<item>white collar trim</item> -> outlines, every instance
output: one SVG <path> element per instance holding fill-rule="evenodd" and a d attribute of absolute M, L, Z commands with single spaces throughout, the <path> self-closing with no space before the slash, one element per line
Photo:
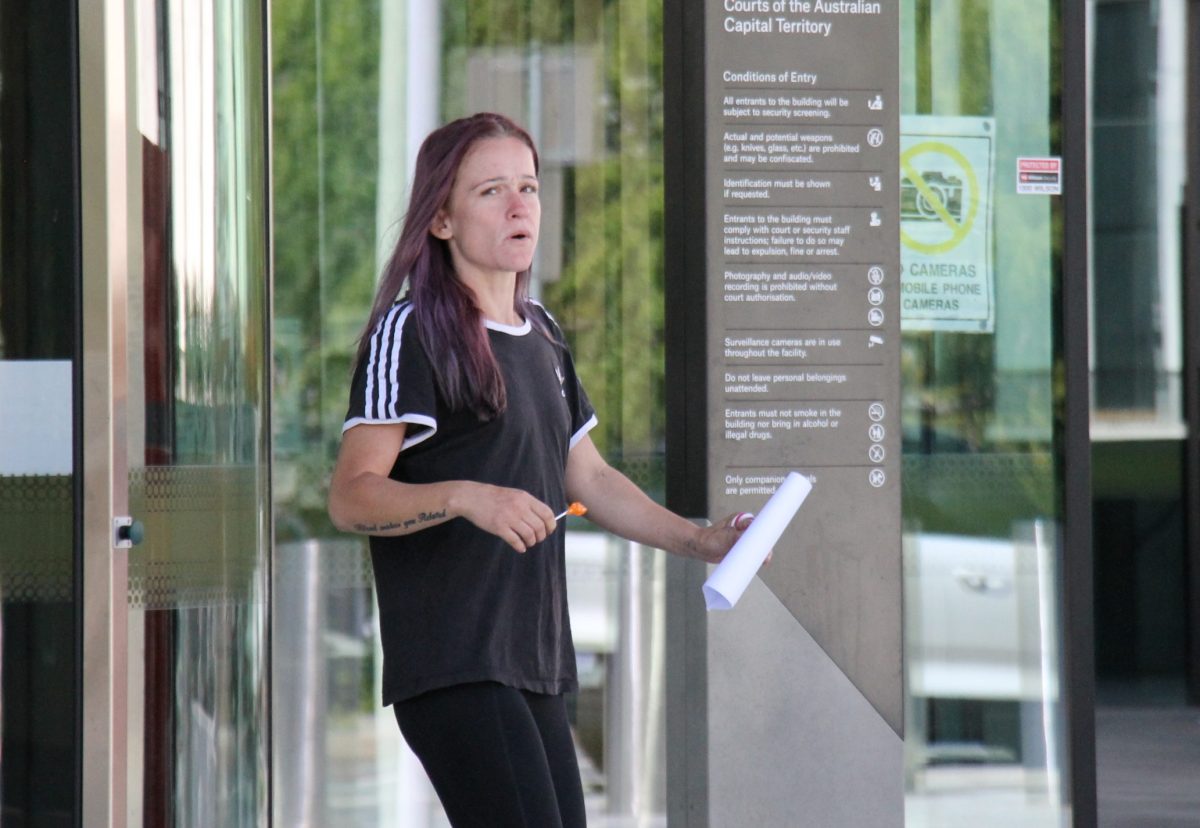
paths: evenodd
<path fill-rule="evenodd" d="M 530 321 L 527 317 L 521 325 L 517 326 L 504 324 L 488 319 L 484 320 L 485 327 L 489 329 L 515 336 L 522 336 L 530 332 L 532 327 Z"/>

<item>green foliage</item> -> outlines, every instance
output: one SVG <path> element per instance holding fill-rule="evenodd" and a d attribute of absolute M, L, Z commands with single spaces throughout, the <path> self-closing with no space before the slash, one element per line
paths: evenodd
<path fill-rule="evenodd" d="M 335 455 L 347 396 L 350 366 L 359 326 L 365 318 L 375 284 L 375 211 L 378 141 L 375 113 L 378 103 L 379 7 L 373 0 L 347 0 L 334 4 L 277 0 L 272 5 L 272 49 L 275 288 L 275 402 L 278 529 L 281 539 L 327 535 L 330 531 L 324 508 L 327 477 Z"/>

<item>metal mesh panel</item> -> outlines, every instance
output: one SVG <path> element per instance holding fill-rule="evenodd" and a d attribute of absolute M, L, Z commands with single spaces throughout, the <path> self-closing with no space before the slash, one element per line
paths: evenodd
<path fill-rule="evenodd" d="M 130 513 L 145 525 L 145 540 L 129 552 L 129 605 L 153 609 L 239 604 L 265 597 L 260 590 L 266 555 L 265 509 L 260 469 L 255 466 L 164 466 L 133 470 L 130 475 Z"/>
<path fill-rule="evenodd" d="M 1048 452 L 978 454 L 977 453 L 906 455 L 903 459 L 904 501 L 904 520 L 918 523 L 924 531 L 990 536 L 1007 538 L 1011 535 L 1013 521 L 1043 518 L 1057 513 L 1054 456 Z"/>
<path fill-rule="evenodd" d="M 365 539 L 352 538 L 321 541 L 322 556 L 321 565 L 326 587 L 331 590 L 340 590 L 373 587 L 373 576 L 370 557 L 369 546 Z"/>
<path fill-rule="evenodd" d="M 70 601 L 73 597 L 73 496 L 71 475 L 0 476 L 0 595 L 5 603 Z"/>

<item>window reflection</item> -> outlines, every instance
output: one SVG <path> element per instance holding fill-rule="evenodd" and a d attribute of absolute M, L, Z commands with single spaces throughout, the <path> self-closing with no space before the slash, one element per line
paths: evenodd
<path fill-rule="evenodd" d="M 445 120 L 483 109 L 500 110 L 528 127 L 540 147 L 543 218 L 533 289 L 566 331 L 601 423 L 591 434 L 608 459 L 653 493 L 663 492 L 663 459 L 661 3 L 556 0 L 314 3 L 274 0 L 272 10 L 275 170 L 275 341 L 276 650 L 275 675 L 307 676 L 310 693 L 276 682 L 276 721 L 308 721 L 312 755 L 292 752 L 301 737 L 275 743 L 277 801 L 289 815 L 314 814 L 321 825 L 442 825 L 440 810 L 416 761 L 405 752 L 390 711 L 379 708 L 374 600 L 362 543 L 335 534 L 324 515 L 325 483 L 339 441 L 350 359 L 374 286 L 381 250 L 388 250 L 404 201 L 408 167 L 424 134 Z M 568 534 L 569 580 L 581 680 L 574 716 L 593 825 L 610 815 L 654 820 L 664 811 L 661 752 L 661 600 L 653 554 L 590 532 L 583 521 Z M 304 630 L 284 620 L 309 618 Z"/>
<path fill-rule="evenodd" d="M 1187 176 L 1186 117 L 1194 101 L 1187 99 L 1189 15 L 1196 9 L 1182 0 L 1138 0 L 1121 3 L 1092 0 L 1087 4 L 1092 54 L 1089 95 L 1092 286 L 1092 399 L 1091 412 L 1094 581 L 1095 585 L 1096 733 L 1100 821 L 1159 822 L 1150 812 L 1191 790 L 1195 769 L 1181 765 L 1166 772 L 1149 758 L 1167 755 L 1179 729 L 1176 717 L 1188 701 L 1188 556 L 1196 545 L 1190 534 L 1187 430 L 1182 401 L 1184 253 L 1181 213 Z M 1159 795 L 1150 804 L 1131 792 L 1151 778 Z M 1155 743 L 1154 751 L 1131 749 L 1134 740 Z"/>
<path fill-rule="evenodd" d="M 1093 54 L 1106 56 L 1092 63 L 1091 141 L 1093 145 L 1091 174 L 1093 305 L 1093 440 L 1180 439 L 1184 434 L 1182 403 L 1181 236 L 1180 214 L 1185 177 L 1186 49 L 1185 3 L 1181 0 L 1117 3 L 1091 2 Z"/>
<path fill-rule="evenodd" d="M 1062 243 L 1058 199 L 1019 193 L 1016 158 L 1058 156 L 1058 2 L 1019 3 L 1006 0 L 907 0 L 901 5 L 903 129 L 909 137 L 935 132 L 961 158 L 957 168 L 946 167 L 962 181 L 964 200 L 978 192 L 981 245 L 968 250 L 969 239 L 921 248 L 902 235 L 901 253 L 906 285 L 937 280 L 939 296 L 949 287 L 978 285 L 994 305 L 993 316 L 975 324 L 965 311 L 984 309 L 960 302 L 940 319 L 905 311 L 902 355 L 907 697 L 907 825 L 956 826 L 986 818 L 998 824 L 1058 826 L 1068 809 L 1059 672 L 1060 649 L 1059 470 L 1062 455 L 1053 433 L 1061 402 L 1054 383 L 1054 305 Z M 927 276 L 938 261 L 972 268 L 966 277 Z"/>
<path fill-rule="evenodd" d="M 129 279 L 128 456 L 130 510 L 145 524 L 146 541 L 129 553 L 129 789 L 127 818 L 130 825 L 262 825 L 267 819 L 267 519 L 266 398 L 264 360 L 267 296 L 264 97 L 261 10 L 256 4 L 194 4 L 178 0 L 143 0 L 134 5 L 137 134 L 140 148 L 135 205 L 142 254 Z"/>

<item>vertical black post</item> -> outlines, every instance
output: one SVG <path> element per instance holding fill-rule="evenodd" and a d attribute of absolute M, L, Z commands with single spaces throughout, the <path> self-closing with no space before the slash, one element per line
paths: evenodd
<path fill-rule="evenodd" d="M 707 366 L 705 148 L 704 41 L 705 4 L 679 0 L 664 0 L 663 52 L 664 58 L 664 171 L 666 432 L 666 498 L 669 509 L 691 517 L 707 516 Z M 708 824 L 707 630 L 701 586 L 705 577 L 704 565 L 670 556 L 667 563 L 667 815 L 672 828 L 706 828 Z"/>
<path fill-rule="evenodd" d="M 664 0 L 664 54 L 665 300 L 667 440 L 667 506 L 682 514 L 697 516 L 707 514 L 706 306 L 705 187 L 704 5 L 683 0 Z"/>
<path fill-rule="evenodd" d="M 1065 389 L 1064 409 L 1059 434 L 1064 455 L 1062 498 L 1062 590 L 1065 624 L 1063 661 L 1069 742 L 1070 796 L 1075 827 L 1097 825 L 1095 742 L 1095 691 L 1091 491 L 1088 296 L 1088 192 L 1087 29 L 1085 0 L 1063 0 L 1061 34 L 1063 39 L 1061 112 L 1064 183 L 1063 201 L 1064 237 L 1061 289 L 1058 294 L 1059 331 Z"/>
<path fill-rule="evenodd" d="M 1191 0 L 1188 6 L 1187 86 L 1187 178 L 1183 215 L 1184 376 L 1185 410 L 1186 423 L 1184 504 L 1186 517 L 1187 619 L 1187 697 L 1189 705 L 1200 705 L 1200 179 L 1200 70 L 1200 0 Z"/>

